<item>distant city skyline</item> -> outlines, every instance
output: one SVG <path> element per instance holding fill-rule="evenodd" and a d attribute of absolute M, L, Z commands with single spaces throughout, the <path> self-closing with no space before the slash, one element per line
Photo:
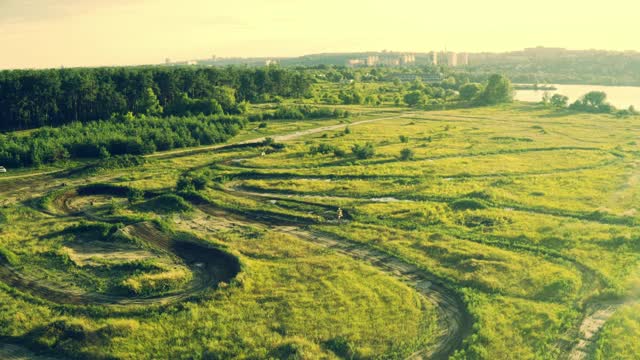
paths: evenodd
<path fill-rule="evenodd" d="M 292 57 L 318 53 L 378 51 L 384 49 L 412 53 L 446 49 L 459 52 L 497 52 L 514 51 L 539 45 L 575 49 L 640 50 L 640 45 L 635 39 L 635 18 L 640 11 L 640 5 L 626 0 L 611 0 L 604 6 L 590 7 L 577 0 L 564 1 L 540 0 L 529 4 L 504 0 L 460 0 L 456 2 L 431 4 L 420 0 L 401 0 L 393 3 L 377 0 L 347 2 L 335 0 L 303 4 L 293 0 L 214 2 L 207 0 L 184 0 L 178 4 L 168 0 L 112 0 L 108 2 L 92 0 L 0 0 L 0 68 L 29 68 L 152 64 L 163 63 L 165 58 L 180 60 L 209 58 L 213 54 L 222 57 Z"/>

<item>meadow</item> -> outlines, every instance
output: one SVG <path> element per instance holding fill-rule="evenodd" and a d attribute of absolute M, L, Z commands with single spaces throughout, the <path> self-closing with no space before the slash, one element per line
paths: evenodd
<path fill-rule="evenodd" d="M 516 103 L 483 108 L 431 111 L 384 106 L 330 105 L 349 112 L 339 118 L 258 120 L 224 134 L 233 137 L 224 144 L 139 154 L 124 161 L 88 168 L 92 159 L 67 163 L 51 174 L 49 168 L 21 170 L 18 176 L 0 173 L 0 343 L 18 347 L 26 354 L 55 358 L 128 359 L 182 358 L 365 359 L 428 358 L 445 359 L 633 359 L 637 357 L 639 264 L 639 118 L 560 111 L 539 105 Z"/>

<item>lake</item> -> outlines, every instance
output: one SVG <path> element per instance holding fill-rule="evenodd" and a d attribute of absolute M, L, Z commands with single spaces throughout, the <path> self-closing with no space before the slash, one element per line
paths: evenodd
<path fill-rule="evenodd" d="M 632 105 L 637 109 L 640 109 L 640 87 L 622 86 L 579 85 L 554 85 L 558 90 L 548 91 L 551 94 L 558 93 L 569 97 L 571 103 L 578 99 L 590 91 L 602 91 L 606 93 L 608 102 L 620 109 L 625 109 Z M 541 101 L 545 91 L 523 90 L 517 90 L 515 96 L 516 100 L 522 101 L 535 102 Z"/>

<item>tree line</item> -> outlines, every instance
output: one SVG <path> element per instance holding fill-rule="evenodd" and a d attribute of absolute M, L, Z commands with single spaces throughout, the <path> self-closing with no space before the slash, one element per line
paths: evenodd
<path fill-rule="evenodd" d="M 124 114 L 159 116 L 163 115 L 186 116 L 194 115 L 237 114 L 242 113 L 246 102 L 257 102 L 268 101 L 275 97 L 302 97 L 309 93 L 313 78 L 303 71 L 275 67 L 253 68 L 231 67 L 225 68 L 163 67 L 142 67 L 30 70 L 0 71 L 0 131 L 31 129 L 46 126 L 57 126 L 78 121 L 82 122 L 105 119 Z"/>
<path fill-rule="evenodd" d="M 113 155 L 142 155 L 171 149 L 213 144 L 223 142 L 235 135 L 246 123 L 245 117 L 224 115 L 211 116 L 173 117 L 160 118 L 152 117 L 135 118 L 125 115 L 116 119 L 95 121 L 86 123 L 76 122 L 55 128 L 45 127 L 34 131 L 27 136 L 0 134 L 0 163 L 11 167 L 36 166 L 73 158 L 108 158 Z"/>

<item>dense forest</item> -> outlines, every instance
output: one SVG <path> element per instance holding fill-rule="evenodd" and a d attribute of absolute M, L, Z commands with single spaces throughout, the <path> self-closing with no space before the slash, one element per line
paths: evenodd
<path fill-rule="evenodd" d="M 118 119 L 84 123 L 76 122 L 55 128 L 45 127 L 34 131 L 28 136 L 0 135 L 0 163 L 10 167 L 35 166 L 72 158 L 107 158 L 113 155 L 141 155 L 163 150 L 212 144 L 222 142 L 235 135 L 245 124 L 245 118 L 237 116 L 204 116 L 159 118 L 155 117 L 131 118 L 126 115 Z"/>
<path fill-rule="evenodd" d="M 237 114 L 243 112 L 243 101 L 255 102 L 266 101 L 273 97 L 300 97 L 308 93 L 312 82 L 305 72 L 274 67 L 250 68 L 231 67 L 227 68 L 201 67 L 133 67 L 129 68 L 104 68 L 0 71 L 0 131 L 29 129 L 44 126 L 56 126 L 77 121 L 82 122 L 110 118 L 114 115 L 131 113 L 135 115 L 166 115 L 185 116 L 200 114 Z"/>
<path fill-rule="evenodd" d="M 278 119 L 298 119 L 344 118 L 350 116 L 349 110 L 309 104 L 340 105 L 407 106 L 428 110 L 488 105 L 511 101 L 512 91 L 509 79 L 495 74 L 481 83 L 470 83 L 467 76 L 447 73 L 436 67 L 420 67 L 397 69 L 358 69 L 325 66 L 288 69 L 270 66 L 261 68 L 169 67 L 98 68 L 0 72 L 0 132 L 0 164 L 12 168 L 48 164 L 67 159 L 108 158 L 114 155 L 141 155 L 178 148 L 213 144 L 228 140 L 248 121 L 264 121 Z M 421 79 L 439 74 L 440 81 L 425 83 Z M 248 103 L 269 103 L 249 111 Z M 11 131 L 33 129 L 27 133 Z"/>

